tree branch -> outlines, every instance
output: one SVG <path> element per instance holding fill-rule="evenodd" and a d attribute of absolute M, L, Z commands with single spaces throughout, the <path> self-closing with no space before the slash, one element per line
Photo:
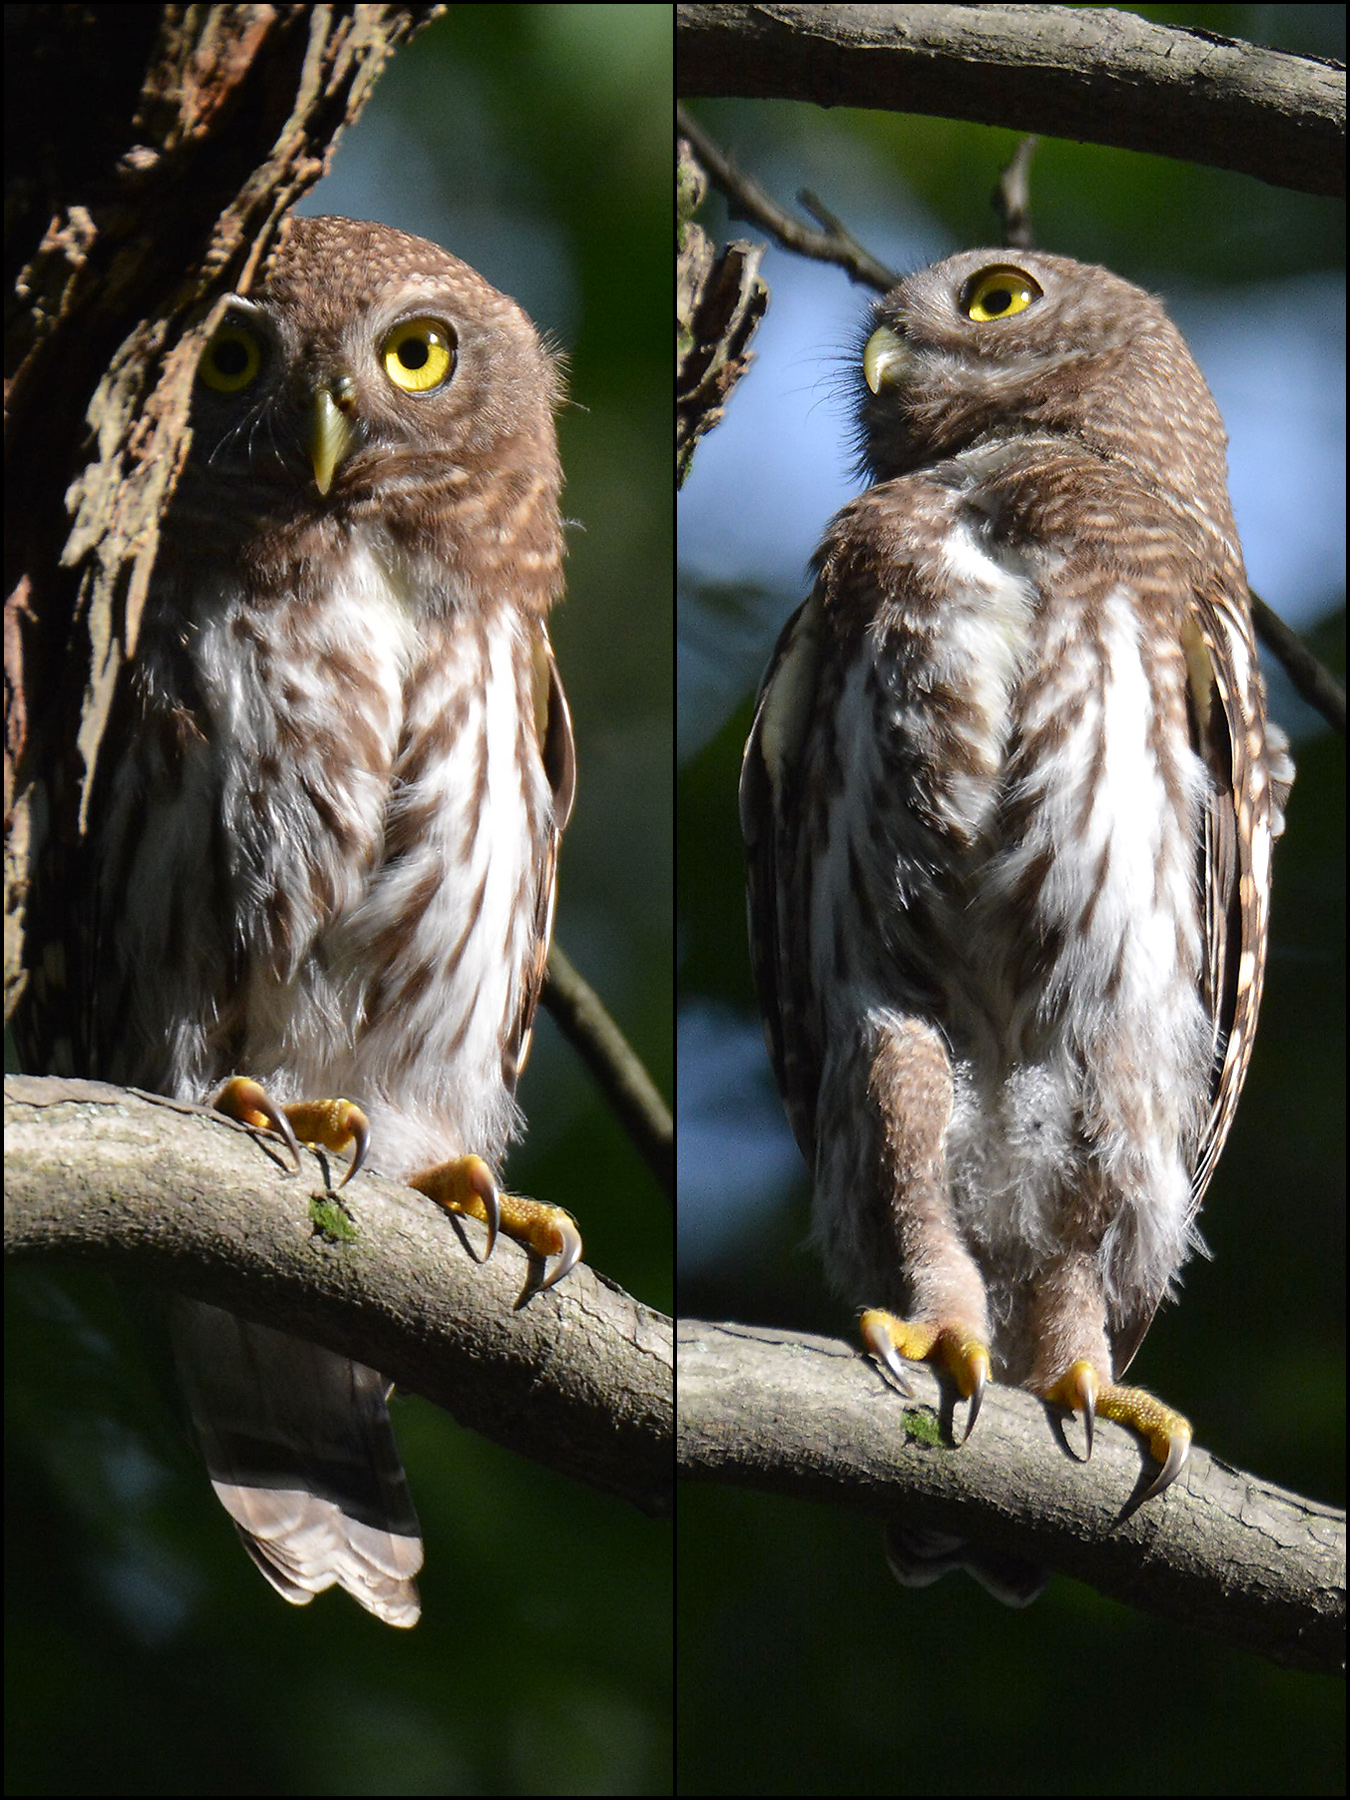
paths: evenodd
<path fill-rule="evenodd" d="M 900 277 L 875 258 L 834 218 L 822 228 L 807 226 L 781 207 L 754 178 L 744 173 L 695 118 L 684 107 L 677 107 L 677 130 L 691 146 L 701 166 L 726 198 L 730 216 L 757 225 L 771 234 L 781 246 L 809 258 L 838 265 L 855 282 L 885 293 Z M 806 205 L 805 194 L 798 197 Z"/>
<path fill-rule="evenodd" d="M 1346 696 L 1344 686 L 1273 609 L 1255 591 L 1250 591 L 1254 626 L 1259 638 L 1284 669 L 1296 691 L 1344 738 L 1346 732 Z"/>
<path fill-rule="evenodd" d="M 668 1198 L 674 1200 L 674 1131 L 672 1115 L 653 1079 L 597 993 L 578 972 L 555 939 L 550 949 L 542 1000 L 562 1034 L 592 1074 L 606 1100 Z"/>
<path fill-rule="evenodd" d="M 1199 1449 L 1168 1493 L 1139 1507 L 1136 1500 L 1152 1471 L 1137 1439 L 1121 1427 L 1099 1420 L 1092 1462 L 1074 1461 L 1046 1417 L 1059 1415 L 1025 1390 L 996 1386 L 987 1391 L 974 1436 L 954 1449 L 953 1412 L 963 1433 L 965 1405 L 924 1365 L 911 1366 L 916 1399 L 906 1401 L 850 1345 L 787 1331 L 689 1321 L 678 1325 L 678 1467 L 683 1477 L 840 1504 L 887 1519 L 940 1527 L 1075 1576 L 1114 1598 L 1205 1629 L 1290 1667 L 1326 1671 L 1344 1668 L 1345 1515 L 1236 1471 Z"/>
<path fill-rule="evenodd" d="M 288 1176 L 289 1158 L 275 1141 L 204 1108 L 99 1083 L 28 1077 L 5 1077 L 6 1253 L 78 1261 L 140 1283 L 172 1289 L 354 1356 L 450 1411 L 459 1422 L 542 1464 L 658 1516 L 670 1511 L 673 1391 L 670 1322 L 582 1264 L 562 1284 L 517 1306 L 529 1269 L 525 1252 L 504 1238 L 480 1267 L 485 1232 L 473 1221 L 453 1219 L 421 1194 L 364 1173 L 337 1197 L 328 1160 L 307 1151 L 300 1177 Z"/>
<path fill-rule="evenodd" d="M 797 197 L 819 222 L 819 228 L 807 227 L 778 204 L 756 180 L 747 174 L 683 108 L 677 110 L 678 127 L 727 201 L 729 215 L 760 225 L 786 250 L 839 266 L 853 282 L 885 293 L 901 278 L 878 261 L 816 197 L 804 190 Z M 1291 629 L 1256 593 L 1251 594 L 1253 621 L 1259 639 L 1285 670 L 1297 691 L 1343 737 L 1346 729 L 1345 688 Z M 1005 217 L 1005 241 L 1010 191 L 1015 190 L 1017 213 L 1012 235 L 1023 238 L 1027 203 L 1025 180 L 1029 140 L 1024 140 L 995 194 L 996 205 Z"/>
<path fill-rule="evenodd" d="M 675 422 L 677 487 L 684 486 L 698 439 L 719 422 L 731 393 L 754 361 L 750 346 L 767 305 L 768 291 L 758 272 L 763 247 L 741 242 L 731 243 L 718 252 L 693 217 L 706 195 L 707 179 L 682 128 L 691 121 L 677 108 L 677 221 Z"/>
<path fill-rule="evenodd" d="M 686 96 L 776 97 L 969 119 L 986 124 L 1162 154 L 1250 174 L 1267 182 L 1317 194 L 1345 193 L 1345 85 L 1342 65 L 1278 52 L 1204 31 L 1159 25 L 1127 12 L 1046 5 L 793 5 L 682 4 L 677 7 L 677 91 Z"/>

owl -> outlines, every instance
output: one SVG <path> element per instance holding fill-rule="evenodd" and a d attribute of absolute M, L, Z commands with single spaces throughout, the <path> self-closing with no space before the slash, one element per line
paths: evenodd
<path fill-rule="evenodd" d="M 435 245 L 375 224 L 316 217 L 294 221 L 263 285 L 232 301 L 200 359 L 191 416 L 191 446 L 168 515 L 97 810 L 91 1073 L 172 1096 L 217 1102 L 236 1115 L 338 1151 L 488 1223 L 490 1247 L 499 1225 L 552 1262 L 544 1287 L 569 1272 L 581 1241 L 568 1215 L 499 1191 L 498 1164 L 521 1123 L 515 1100 L 551 935 L 557 846 L 575 787 L 572 731 L 545 624 L 562 584 L 557 362 L 518 305 Z M 389 1383 L 377 1371 L 208 1305 L 176 1300 L 171 1323 L 179 1372 L 214 1487 L 264 1576 L 296 1605 L 336 1583 L 390 1625 L 417 1621 L 421 1537 L 386 1410 Z"/>
<path fill-rule="evenodd" d="M 754 969 L 772 1061 L 797 1140 L 813 1172 L 813 1234 L 838 1289 L 862 1306 L 863 1342 L 905 1390 L 905 1358 L 937 1362 L 968 1400 L 967 1433 L 991 1377 L 1020 1385 L 1084 1417 L 1088 1455 L 1099 1414 L 1137 1428 L 1158 1464 L 1145 1499 L 1175 1480 L 1190 1450 L 1188 1421 L 1122 1377 L 1198 1238 L 1196 1215 L 1230 1128 L 1252 1049 L 1266 955 L 1272 852 L 1292 774 L 1282 734 L 1267 721 L 1241 553 L 1228 499 L 1223 422 L 1185 343 L 1157 300 L 1112 273 L 1052 254 L 971 250 L 902 280 L 875 308 L 860 360 L 856 439 L 870 487 L 832 519 L 814 562 L 814 590 L 783 631 L 759 694 L 741 785 Z M 899 1539 L 898 1572 L 921 1581 L 951 1542 Z"/>

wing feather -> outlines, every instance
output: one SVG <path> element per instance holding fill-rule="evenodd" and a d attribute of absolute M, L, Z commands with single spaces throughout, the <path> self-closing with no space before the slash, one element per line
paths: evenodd
<path fill-rule="evenodd" d="M 789 863 L 803 854 L 796 822 L 802 806 L 803 751 L 813 712 L 820 659 L 821 606 L 816 592 L 791 616 L 779 639 L 757 697 L 754 719 L 744 755 L 739 794 L 740 816 L 747 861 L 748 921 L 753 972 L 765 1026 L 766 1043 L 793 1132 L 810 1167 L 815 1160 L 815 1105 L 820 1083 L 822 1048 L 811 1028 L 806 972 L 804 920 L 792 911 L 793 898 L 809 892 L 809 869 L 796 871 L 803 880 L 792 880 Z"/>
<path fill-rule="evenodd" d="M 1293 774 L 1283 734 L 1264 720 L 1260 681 L 1245 601 L 1216 590 L 1200 597 L 1182 631 L 1188 666 L 1194 746 L 1210 774 L 1201 839 L 1200 878 L 1204 903 L 1206 963 L 1202 978 L 1203 997 L 1213 1024 L 1215 1050 L 1210 1111 L 1201 1134 L 1193 1178 L 1193 1209 L 1199 1208 L 1230 1130 L 1250 1060 L 1263 986 L 1269 928 L 1270 862 L 1273 842 L 1283 828 L 1283 806 Z"/>

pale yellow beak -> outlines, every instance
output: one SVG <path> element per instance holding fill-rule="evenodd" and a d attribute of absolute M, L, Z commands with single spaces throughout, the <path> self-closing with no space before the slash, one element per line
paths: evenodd
<path fill-rule="evenodd" d="M 334 475 L 350 447 L 353 431 L 345 406 L 350 406 L 349 383 L 340 381 L 319 387 L 314 396 L 310 447 L 312 464 L 319 493 L 326 497 L 331 487 Z"/>
<path fill-rule="evenodd" d="M 909 355 L 904 341 L 890 328 L 884 325 L 877 328 L 868 339 L 863 356 L 863 373 L 868 386 L 874 394 L 879 393 L 883 386 L 892 386 L 904 379 L 909 359 Z"/>

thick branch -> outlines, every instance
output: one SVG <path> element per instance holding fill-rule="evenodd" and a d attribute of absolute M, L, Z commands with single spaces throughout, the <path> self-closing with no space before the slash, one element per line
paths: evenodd
<path fill-rule="evenodd" d="M 887 1519 L 937 1526 L 1076 1576 L 1115 1598 L 1214 1632 L 1288 1666 L 1327 1671 L 1344 1667 L 1345 1515 L 1276 1488 L 1197 1451 L 1167 1494 L 1140 1507 L 1132 1503 L 1152 1472 L 1137 1438 L 1101 1420 L 1091 1463 L 1076 1462 L 1044 1405 L 1024 1390 L 997 1386 L 987 1392 L 973 1437 L 953 1449 L 965 1427 L 965 1406 L 925 1367 L 912 1367 L 916 1400 L 905 1401 L 855 1350 L 838 1341 L 753 1327 L 684 1322 L 679 1325 L 678 1463 L 682 1476 L 840 1504 Z"/>
<path fill-rule="evenodd" d="M 677 7 L 677 87 L 684 96 L 776 97 L 944 116 L 1161 154 L 1243 172 L 1270 183 L 1319 194 L 1344 193 L 1345 87 L 1342 65 L 1291 55 L 1202 31 L 1164 26 L 1115 9 L 1032 5 L 793 5 L 684 4 Z"/>
<path fill-rule="evenodd" d="M 82 1261 L 127 1279 L 199 1297 L 358 1358 L 451 1412 L 459 1422 L 553 1469 L 656 1514 L 668 1512 L 671 1498 L 672 1354 L 670 1322 L 583 1265 L 558 1286 L 516 1308 L 529 1269 L 525 1253 L 504 1238 L 481 1267 L 484 1232 L 474 1221 L 453 1220 L 426 1197 L 365 1173 L 334 1199 L 332 1164 L 307 1152 L 300 1176 L 288 1175 L 289 1159 L 271 1139 L 203 1109 L 98 1083 L 5 1077 L 6 1254 Z"/>

